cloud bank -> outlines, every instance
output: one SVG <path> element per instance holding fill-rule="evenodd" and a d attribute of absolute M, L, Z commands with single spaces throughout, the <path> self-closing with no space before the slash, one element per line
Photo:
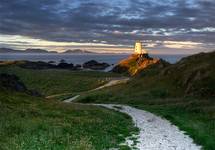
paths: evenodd
<path fill-rule="evenodd" d="M 127 52 L 132 46 L 135 40 L 139 39 L 143 41 L 146 48 L 158 51 L 175 52 L 180 53 L 180 50 L 187 50 L 184 52 L 191 53 L 201 51 L 213 50 L 215 39 L 215 0 L 150 0 L 116 0 L 112 1 L 108 0 L 36 0 L 0 0 L 0 46 L 12 46 L 20 48 L 29 47 L 46 47 L 61 50 L 66 48 L 83 47 L 90 49 L 97 47 L 97 51 L 104 46 L 104 48 L 110 48 L 117 47 Z M 11 38 L 16 39 L 11 42 Z M 51 47 L 49 42 L 52 42 Z"/>

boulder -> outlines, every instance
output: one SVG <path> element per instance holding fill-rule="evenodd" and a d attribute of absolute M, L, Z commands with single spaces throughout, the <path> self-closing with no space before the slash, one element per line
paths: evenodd
<path fill-rule="evenodd" d="M 110 66 L 109 64 L 105 63 L 100 63 L 94 60 L 89 60 L 91 61 L 86 62 L 83 64 L 83 68 L 95 70 L 103 70 Z"/>
<path fill-rule="evenodd" d="M 0 87 L 11 90 L 20 91 L 18 92 L 23 92 L 27 91 L 27 89 L 23 82 L 21 82 L 17 76 L 13 75 L 6 74 L 2 73 L 4 74 L 0 74 Z"/>
<path fill-rule="evenodd" d="M 62 69 L 74 69 L 74 65 L 72 63 L 70 64 L 63 62 L 59 63 L 57 66 L 57 68 Z"/>

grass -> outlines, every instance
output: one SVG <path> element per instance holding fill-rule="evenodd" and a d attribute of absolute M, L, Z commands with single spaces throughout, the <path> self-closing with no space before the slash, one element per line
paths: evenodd
<path fill-rule="evenodd" d="M 12 66 L 8 66 L 4 67 L 0 67 L 0 73 L 4 72 L 5 73 L 14 74 L 18 76 L 28 87 L 30 89 L 35 89 L 40 92 L 44 95 L 47 96 L 55 94 L 69 93 L 68 94 L 85 91 L 96 88 L 97 87 L 103 84 L 112 77 L 117 77 L 121 75 L 119 75 L 111 73 L 98 72 L 94 71 L 76 71 L 51 69 L 45 70 L 37 70 L 25 69 L 17 67 Z"/>
<path fill-rule="evenodd" d="M 98 150 L 112 148 L 119 148 L 120 143 L 124 142 L 124 138 L 137 131 L 132 122 L 130 117 L 124 114 L 98 107 L 78 104 L 65 104 L 52 100 L 48 100 L 36 97 L 32 97 L 23 93 L 19 93 L 0 90 L 0 149 L 8 150 L 11 149 L 20 149 L 24 150 L 35 149 L 51 149 L 55 150 L 62 149 L 89 150 Z M 128 150 L 128 147 L 123 148 Z"/>

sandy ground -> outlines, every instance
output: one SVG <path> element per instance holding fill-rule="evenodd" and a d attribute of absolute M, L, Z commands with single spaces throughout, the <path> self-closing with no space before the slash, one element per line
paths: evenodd
<path fill-rule="evenodd" d="M 126 140 L 125 144 L 134 149 L 136 148 L 140 150 L 200 150 L 201 146 L 194 144 L 192 139 L 182 131 L 180 131 L 177 127 L 173 125 L 168 121 L 151 113 L 138 109 L 128 106 L 123 105 L 107 104 L 91 104 L 93 105 L 97 105 L 103 107 L 104 107 L 125 113 L 131 116 L 135 124 L 140 130 L 140 131 L 139 135 L 132 135 L 131 137 L 127 137 Z M 107 87 L 119 84 L 125 83 L 130 79 L 128 78 L 124 78 L 120 79 L 115 79 L 102 86 L 90 91 L 98 90 Z M 81 95 L 78 95 L 64 101 L 65 103 L 71 102 L 78 98 Z M 135 137 L 137 142 L 135 145 L 133 139 Z"/>

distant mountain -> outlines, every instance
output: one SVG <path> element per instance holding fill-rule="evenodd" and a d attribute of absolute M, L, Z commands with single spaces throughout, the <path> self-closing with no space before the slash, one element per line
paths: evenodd
<path fill-rule="evenodd" d="M 20 50 L 16 50 L 8 48 L 0 48 L 0 53 L 58 53 L 55 51 L 49 51 L 41 49 L 32 49 Z"/>
<path fill-rule="evenodd" d="M 79 49 L 76 49 L 72 50 L 68 50 L 62 53 L 75 53 L 75 54 L 79 53 L 83 54 L 81 53 L 94 53 L 96 52 L 88 51 Z"/>
<path fill-rule="evenodd" d="M 8 48 L 0 48 L 0 53 L 19 53 L 20 51 L 21 50 L 16 50 Z"/>
<path fill-rule="evenodd" d="M 59 53 L 55 51 L 48 51 L 44 49 L 35 49 L 31 48 L 24 50 L 16 50 L 9 48 L 0 48 L 0 53 Z M 96 52 L 88 51 L 79 49 L 76 49 L 72 50 L 67 50 L 64 52 L 61 53 L 63 54 L 85 54 L 94 53 Z"/>
<path fill-rule="evenodd" d="M 29 53 L 58 53 L 55 51 L 49 51 L 42 49 L 27 49 L 24 51 L 22 52 Z"/>

